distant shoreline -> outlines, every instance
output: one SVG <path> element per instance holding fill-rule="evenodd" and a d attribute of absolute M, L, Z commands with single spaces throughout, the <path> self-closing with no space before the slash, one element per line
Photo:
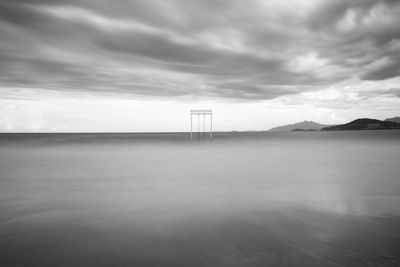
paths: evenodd
<path fill-rule="evenodd" d="M 144 134 L 190 134 L 190 130 L 185 132 L 0 132 L 0 135 L 38 135 L 71 134 L 119 134 L 123 135 L 128 134 L 135 134 L 139 135 Z M 268 130 L 252 131 L 217 131 L 212 134 L 233 134 L 250 133 L 248 134 L 255 133 L 286 133 L 309 132 L 314 132 L 312 133 L 321 132 L 335 132 L 342 131 L 346 132 L 353 131 L 396 131 L 396 130 L 400 131 L 400 129 L 395 128 L 393 129 L 357 129 L 335 130 L 328 130 L 330 131 L 323 130 L 301 129 L 297 129 L 289 131 L 272 131 Z M 193 135 L 197 135 L 199 132 L 194 132 L 193 131 Z M 209 134 L 209 131 L 204 133 Z"/>

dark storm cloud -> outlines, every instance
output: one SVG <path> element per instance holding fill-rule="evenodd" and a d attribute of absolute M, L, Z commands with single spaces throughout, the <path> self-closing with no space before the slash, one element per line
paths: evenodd
<path fill-rule="evenodd" d="M 35 12 L 34 10 L 30 8 L 25 5 L 16 5 L 12 3 L 8 3 L 6 2 L 4 3 L 0 2 L 0 17 L 3 21 L 15 24 L 29 27 L 36 24 L 44 21 L 38 12 Z"/>
<path fill-rule="evenodd" d="M 367 80 L 382 80 L 398 76 L 400 76 L 400 61 L 399 57 L 393 57 L 395 58 L 390 58 L 383 64 L 377 68 L 369 71 L 365 72 L 361 77 Z"/>
<path fill-rule="evenodd" d="M 241 99 L 272 99 L 282 95 L 295 94 L 299 92 L 296 87 L 288 86 L 284 87 L 280 86 L 268 86 L 262 84 L 256 85 L 251 85 L 248 83 L 237 83 L 231 82 L 233 83 L 223 83 L 218 85 L 217 87 L 219 90 L 214 92 L 215 95 L 224 97 L 228 96 L 232 98 Z"/>
<path fill-rule="evenodd" d="M 65 0 L 1 0 L 0 6 L 0 84 L 4 87 L 28 87 L 40 89 L 125 92 L 156 96 L 200 95 L 242 99 L 268 99 L 309 90 L 316 90 L 355 76 L 368 80 L 381 80 L 399 76 L 400 63 L 400 1 L 375 0 L 295 1 L 229 1 L 219 0 L 197 1 L 193 0 L 115 1 L 89 0 L 85 1 Z"/>
<path fill-rule="evenodd" d="M 160 62 L 165 68 L 172 69 L 180 72 L 184 72 L 214 76 L 222 76 L 223 80 L 227 76 L 235 76 L 235 77 L 260 75 L 266 72 L 279 72 L 283 70 L 283 61 L 278 58 L 264 58 L 248 53 L 232 52 L 225 50 L 212 48 L 199 44 L 188 44 L 182 43 L 169 39 L 167 36 L 144 33 L 135 33 L 133 36 L 109 33 L 102 36 L 98 43 L 101 48 L 114 53 L 122 53 L 127 55 L 149 59 Z"/>
<path fill-rule="evenodd" d="M 376 90 L 372 90 L 360 93 L 361 96 L 366 97 L 374 97 L 381 96 L 392 97 L 396 97 L 400 98 L 400 88 L 388 88 L 390 89 Z"/>
<path fill-rule="evenodd" d="M 349 68 L 362 79 L 371 80 L 381 80 L 399 76 L 400 57 L 398 56 L 400 51 L 400 1 L 394 0 L 359 0 L 349 1 L 339 0 L 337 1 L 326 1 L 312 13 L 308 20 L 309 25 L 317 32 L 327 35 L 331 39 L 331 43 L 323 43 L 325 47 L 318 47 L 321 54 L 330 58 L 336 64 Z M 371 65 L 383 59 L 386 59 L 384 63 L 371 69 Z"/>

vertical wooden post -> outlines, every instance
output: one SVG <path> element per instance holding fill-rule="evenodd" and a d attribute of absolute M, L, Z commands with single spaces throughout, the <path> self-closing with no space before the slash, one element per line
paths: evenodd
<path fill-rule="evenodd" d="M 210 115 L 210 139 L 212 139 L 212 130 L 213 132 L 212 127 L 212 112 Z"/>
<path fill-rule="evenodd" d="M 204 112 L 203 115 L 203 137 L 205 140 L 205 117 L 206 117 Z"/>
<path fill-rule="evenodd" d="M 198 115 L 198 129 L 197 130 L 198 134 L 198 138 L 200 141 L 200 113 L 196 114 Z"/>
<path fill-rule="evenodd" d="M 193 135 L 192 120 L 192 115 L 193 115 L 191 112 L 190 116 L 191 130 L 190 137 L 192 141 Z"/>

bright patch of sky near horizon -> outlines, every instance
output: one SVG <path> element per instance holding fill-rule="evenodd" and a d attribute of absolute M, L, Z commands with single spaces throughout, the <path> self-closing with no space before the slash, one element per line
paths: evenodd
<path fill-rule="evenodd" d="M 214 113 L 215 130 L 265 130 L 275 126 L 306 120 L 329 124 L 338 124 L 360 117 L 369 117 L 381 119 L 400 115 L 400 1 L 393 0 L 275 1 L 214 0 L 200 1 L 190 0 L 150 1 L 56 0 L 18 1 L 0 0 L 0 128 L 0 132 L 147 131 L 187 131 L 189 124 L 189 110 L 193 108 L 212 108 Z"/>

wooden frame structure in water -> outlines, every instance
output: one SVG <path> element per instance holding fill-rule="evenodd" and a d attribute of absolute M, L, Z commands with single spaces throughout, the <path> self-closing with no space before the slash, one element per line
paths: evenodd
<path fill-rule="evenodd" d="M 192 109 L 194 110 L 190 110 L 190 118 L 191 130 L 191 134 L 190 136 L 192 140 L 193 138 L 193 115 L 197 115 L 197 129 L 198 137 L 199 141 L 201 137 L 200 130 L 200 118 L 202 114 L 203 120 L 203 124 L 202 133 L 204 139 L 206 136 L 206 129 L 205 123 L 206 119 L 206 115 L 209 115 L 210 121 L 210 132 L 209 130 L 210 135 L 210 139 L 212 139 L 212 130 L 213 132 L 212 117 L 213 113 L 211 109 Z"/>

